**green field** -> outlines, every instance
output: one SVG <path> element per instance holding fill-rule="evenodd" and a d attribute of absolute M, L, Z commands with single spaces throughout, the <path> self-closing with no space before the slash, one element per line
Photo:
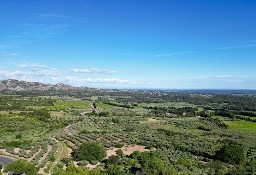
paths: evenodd
<path fill-rule="evenodd" d="M 226 121 L 224 122 L 228 125 L 228 129 L 238 131 L 251 132 L 255 133 L 254 132 L 256 133 L 256 123 L 254 122 L 252 122 L 239 120 L 237 121 Z"/>
<path fill-rule="evenodd" d="M 167 102 L 165 103 L 140 103 L 139 106 L 144 107 L 151 107 L 149 106 L 156 107 L 173 107 L 177 108 L 190 107 L 196 107 L 196 105 L 185 102 Z"/>
<path fill-rule="evenodd" d="M 90 103 L 85 101 L 58 101 L 54 103 L 54 106 L 45 106 L 44 108 L 48 110 L 62 110 L 77 109 L 85 109 L 90 108 Z"/>
<path fill-rule="evenodd" d="M 99 102 L 98 104 L 97 102 L 97 107 L 103 109 L 111 109 L 115 107 L 115 106 L 103 103 L 104 102 Z"/>

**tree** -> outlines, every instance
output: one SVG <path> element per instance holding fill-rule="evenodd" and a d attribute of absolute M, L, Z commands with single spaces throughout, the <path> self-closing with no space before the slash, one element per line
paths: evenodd
<path fill-rule="evenodd" d="M 155 175 L 164 174 L 165 172 L 165 168 L 164 163 L 158 156 L 155 152 L 141 152 L 143 153 L 135 152 L 130 156 L 134 159 L 137 159 L 141 165 L 142 170 L 148 174 L 149 175 Z"/>
<path fill-rule="evenodd" d="M 117 155 L 113 155 L 109 157 L 107 161 L 108 164 L 118 164 L 120 161 L 120 157 Z"/>
<path fill-rule="evenodd" d="M 69 165 L 66 170 L 60 170 L 60 171 L 55 173 L 55 175 L 106 175 L 105 173 L 101 172 L 101 170 L 97 168 L 92 170 L 87 169 L 89 168 L 83 167 L 76 167 L 73 165 Z"/>
<path fill-rule="evenodd" d="M 225 164 L 218 160 L 216 160 L 212 162 L 211 161 L 210 165 L 209 165 L 212 170 L 215 171 L 215 174 L 222 175 L 223 175 L 227 174 L 228 170 L 228 169 L 225 165 Z"/>
<path fill-rule="evenodd" d="M 107 170 L 108 175 L 124 175 L 124 172 L 121 166 L 115 165 L 110 165 Z"/>
<path fill-rule="evenodd" d="M 37 169 L 34 164 L 28 163 L 27 161 L 23 160 L 17 160 L 9 164 L 5 167 L 4 172 L 12 172 L 16 174 L 20 174 L 25 173 L 27 175 L 37 175 L 38 170 Z"/>
<path fill-rule="evenodd" d="M 95 161 L 101 161 L 106 155 L 106 151 L 104 147 L 99 144 L 95 142 L 86 142 L 81 145 L 75 150 L 74 149 L 73 157 L 77 160 L 86 160 L 90 162 Z"/>
<path fill-rule="evenodd" d="M 118 156 L 119 155 L 121 158 L 124 154 L 123 151 L 120 149 L 119 148 L 116 152 Z"/>
<path fill-rule="evenodd" d="M 227 163 L 234 164 L 243 164 L 245 161 L 245 155 L 243 147 L 239 144 L 233 141 L 226 141 L 219 151 L 216 152 L 215 157 L 217 159 Z"/>

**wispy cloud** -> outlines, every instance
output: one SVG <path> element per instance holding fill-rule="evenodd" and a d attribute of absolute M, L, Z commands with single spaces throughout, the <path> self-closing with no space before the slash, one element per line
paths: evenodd
<path fill-rule="evenodd" d="M 117 74 L 117 71 L 111 70 L 105 70 L 93 68 L 89 69 L 82 69 L 74 68 L 76 69 L 72 69 L 71 72 L 76 73 L 80 73 L 95 74 Z"/>
<path fill-rule="evenodd" d="M 18 65 L 19 67 L 26 68 L 30 67 L 34 68 L 38 68 L 47 67 L 46 65 L 40 64 L 22 64 Z"/>
<path fill-rule="evenodd" d="M 7 52 L 2 52 L 1 54 L 0 52 L 0 56 L 8 58 L 16 58 L 20 56 L 20 54 L 14 52 L 8 53 L 9 52 L 5 53 Z"/>
<path fill-rule="evenodd" d="M 173 89 L 174 88 L 186 88 L 190 87 L 202 89 L 200 88 L 218 88 L 235 89 L 239 89 L 250 88 L 255 89 L 256 85 L 256 74 L 241 74 L 239 75 L 228 75 L 208 76 L 202 76 L 190 78 L 173 79 L 169 82 Z"/>
<path fill-rule="evenodd" d="M 179 52 L 167 53 L 159 54 L 155 54 L 154 57 L 167 57 L 181 55 L 185 55 L 194 53 L 195 52 L 191 52 L 185 51 L 187 52 L 183 51 L 185 52 Z"/>
<path fill-rule="evenodd" d="M 215 48 L 218 50 L 225 50 L 238 49 L 242 49 L 256 47 L 256 43 L 254 42 L 252 43 L 237 45 L 235 45 L 223 47 Z"/>
<path fill-rule="evenodd" d="M 3 79 L 15 79 L 29 81 L 38 81 L 39 79 L 42 81 L 49 80 L 52 78 L 56 77 L 60 75 L 60 72 L 57 70 L 52 69 L 40 70 L 10 70 L 6 69 L 4 70 L 0 70 L 0 78 Z M 46 79 L 43 79 L 44 78 Z"/>
<path fill-rule="evenodd" d="M 135 54 L 131 53 L 125 53 L 121 54 L 121 56 L 135 56 Z"/>
<path fill-rule="evenodd" d="M 55 36 L 61 33 L 69 31 L 73 25 L 74 26 L 76 24 L 85 23 L 89 21 L 87 20 L 82 17 L 71 17 L 60 14 L 49 13 L 44 13 L 40 14 L 35 14 L 31 16 L 33 16 L 32 21 L 25 21 L 17 26 L 20 31 L 18 34 L 8 36 L 8 39 L 15 40 L 16 45 L 17 43 L 21 44 L 32 42 L 38 40 L 50 38 Z"/>
<path fill-rule="evenodd" d="M 107 84 L 111 83 L 109 84 L 133 84 L 137 83 L 132 81 L 126 80 L 115 78 L 103 79 L 85 78 L 81 78 L 74 76 L 66 76 L 65 79 L 66 81 L 74 83 L 98 83 L 103 84 L 101 83 L 106 84 L 107 82 Z"/>
<path fill-rule="evenodd" d="M 125 79 L 113 77 L 109 78 L 104 78 L 104 74 L 116 74 L 116 71 L 105 70 L 93 68 L 94 69 L 74 69 L 74 72 L 71 71 L 60 70 L 55 68 L 51 68 L 45 65 L 37 63 L 28 63 L 24 64 L 16 64 L 16 69 L 14 66 L 12 69 L 8 68 L 1 67 L 0 72 L 0 79 L 14 79 L 26 81 L 39 81 L 45 83 L 62 83 L 69 84 L 74 86 L 78 86 L 101 87 L 122 87 L 131 86 L 137 84 L 136 82 Z M 84 74 L 75 74 L 73 72 L 80 73 L 91 74 L 90 77 L 84 77 Z M 99 74 L 103 74 L 102 77 L 101 78 Z"/>
<path fill-rule="evenodd" d="M 20 55 L 16 53 L 15 53 L 10 53 L 6 55 L 11 56 L 15 57 Z"/>
<path fill-rule="evenodd" d="M 42 20 L 49 21 L 56 21 L 56 20 L 60 22 L 67 23 L 71 23 L 69 24 L 74 23 L 72 24 L 79 23 L 86 23 L 90 21 L 84 17 L 80 16 L 73 17 L 65 15 L 53 13 L 38 13 L 40 14 L 35 14 L 35 17 Z"/>
<path fill-rule="evenodd" d="M 0 44 L 0 49 L 3 50 L 8 49 L 14 47 L 12 45 L 6 44 Z"/>

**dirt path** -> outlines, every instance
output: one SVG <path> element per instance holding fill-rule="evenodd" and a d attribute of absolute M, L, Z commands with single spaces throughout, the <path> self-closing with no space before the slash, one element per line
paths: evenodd
<path fill-rule="evenodd" d="M 53 163 L 50 169 L 49 170 L 49 174 L 53 174 L 52 173 L 55 167 L 61 159 L 61 158 L 63 154 L 64 149 L 62 143 L 56 139 L 54 138 L 52 138 L 53 140 L 57 142 L 58 147 L 56 153 L 56 159 Z"/>
<path fill-rule="evenodd" d="M 52 149 L 52 147 L 53 146 L 49 145 L 47 147 L 47 152 L 42 156 L 38 162 L 38 164 L 41 164 L 45 159 L 48 155 Z"/>
<path fill-rule="evenodd" d="M 49 174 L 45 173 L 45 169 L 46 169 L 48 164 L 47 163 L 44 167 L 39 169 L 38 173 L 43 175 L 47 175 Z"/>

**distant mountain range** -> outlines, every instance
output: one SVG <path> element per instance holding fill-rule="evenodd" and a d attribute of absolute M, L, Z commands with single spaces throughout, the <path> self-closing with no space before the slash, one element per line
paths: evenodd
<path fill-rule="evenodd" d="M 12 79 L 7 79 L 9 80 L 4 80 L 0 81 L 0 91 L 12 91 L 16 92 L 25 91 L 87 91 L 108 92 L 136 92 L 138 89 L 103 89 L 84 87 L 77 87 L 61 83 L 55 84 L 48 84 L 37 82 L 31 82 L 23 81 Z M 246 95 L 244 94 L 251 95 L 256 95 L 256 90 L 245 90 L 247 89 L 242 90 L 242 89 L 238 90 L 232 89 L 234 90 L 224 89 L 194 89 L 188 90 L 190 89 L 184 90 L 174 90 L 152 89 L 139 89 L 142 92 L 149 92 L 168 93 L 175 93 L 196 94 L 229 94 Z"/>
<path fill-rule="evenodd" d="M 62 83 L 54 84 L 46 84 L 38 82 L 29 82 L 16 80 L 12 79 L 7 79 L 9 80 L 4 80 L 0 81 L 0 91 L 31 91 L 36 90 L 41 91 L 56 90 L 64 90 L 62 91 L 69 90 L 87 90 L 91 88 L 86 87 L 76 87 L 68 85 Z"/>

